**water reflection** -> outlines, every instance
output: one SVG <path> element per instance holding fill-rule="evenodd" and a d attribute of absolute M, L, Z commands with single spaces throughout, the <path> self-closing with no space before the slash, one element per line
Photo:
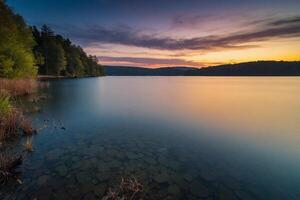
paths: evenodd
<path fill-rule="evenodd" d="M 299 199 L 299 150 L 298 146 L 300 137 L 298 133 L 300 126 L 297 122 L 300 118 L 299 99 L 300 101 L 300 78 L 269 78 L 175 77 L 106 77 L 97 78 L 53 81 L 49 92 L 53 96 L 45 102 L 43 112 L 32 115 L 37 125 L 47 118 L 63 126 L 67 129 L 46 129 L 34 138 L 34 151 L 26 160 L 22 168 L 24 185 L 11 189 L 5 187 L 5 192 L 19 199 L 47 198 L 52 199 L 100 199 L 108 187 L 115 186 L 122 177 L 133 175 L 145 184 L 144 199 Z"/>

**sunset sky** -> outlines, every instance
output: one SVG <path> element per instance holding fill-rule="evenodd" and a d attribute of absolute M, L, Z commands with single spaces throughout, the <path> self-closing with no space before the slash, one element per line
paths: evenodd
<path fill-rule="evenodd" d="M 22 15 L 29 24 L 39 26 L 47 24 L 58 33 L 70 38 L 74 42 L 80 45 L 90 54 L 98 56 L 100 63 L 106 65 L 156 67 L 169 66 L 194 66 L 198 67 L 229 63 L 259 60 L 300 60 L 300 0 L 253 0 L 249 1 L 235 0 L 109 0 L 47 0 L 7 0 L 8 4 L 18 13 Z"/>

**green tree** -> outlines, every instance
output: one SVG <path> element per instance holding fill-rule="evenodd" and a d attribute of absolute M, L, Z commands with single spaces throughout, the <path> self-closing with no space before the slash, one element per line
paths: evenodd
<path fill-rule="evenodd" d="M 17 15 L 7 6 L 3 0 L 0 0 L 0 76 L 10 78 L 31 77 L 36 75 L 37 69 L 35 66 L 35 59 L 32 50 L 35 44 L 32 34 L 31 30 L 26 24 L 21 16 Z"/>
<path fill-rule="evenodd" d="M 47 25 L 43 25 L 41 29 L 41 33 L 39 33 L 37 29 L 33 26 L 33 31 L 35 38 L 39 45 L 36 49 L 37 54 L 38 56 L 40 52 L 41 58 L 42 56 L 44 62 L 40 66 L 39 72 L 42 74 L 51 75 L 60 75 L 60 74 L 65 68 L 67 63 L 66 62 L 65 52 L 60 41 L 55 36 L 53 31 Z"/>
<path fill-rule="evenodd" d="M 56 75 L 60 75 L 60 74 L 66 67 L 66 59 L 64 50 L 60 44 L 54 41 L 52 41 L 49 43 L 48 50 L 49 48 L 48 58 L 48 62 L 47 64 L 51 67 L 49 71 L 49 74 Z"/>
<path fill-rule="evenodd" d="M 104 71 L 102 66 L 98 64 L 98 59 L 94 56 L 88 56 L 81 47 L 73 44 L 70 40 L 65 38 L 60 35 L 56 35 L 47 25 L 43 25 L 40 32 L 36 27 L 32 27 L 32 31 L 36 42 L 38 45 L 34 48 L 34 52 L 37 62 L 39 66 L 39 73 L 49 75 L 79 76 L 99 76 L 104 75 Z"/>

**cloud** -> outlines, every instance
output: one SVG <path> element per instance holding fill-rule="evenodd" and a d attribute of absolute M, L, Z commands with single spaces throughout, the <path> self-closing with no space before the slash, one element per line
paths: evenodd
<path fill-rule="evenodd" d="M 211 20 L 215 20 L 219 18 L 219 16 L 203 14 L 198 14 L 200 15 L 177 15 L 172 18 L 171 23 L 171 28 L 182 28 L 193 27 L 205 24 L 207 24 L 207 22 Z"/>
<path fill-rule="evenodd" d="M 262 29 L 239 33 L 233 33 L 229 35 L 223 36 L 214 35 L 202 37 L 196 37 L 185 39 L 177 39 L 169 37 L 163 37 L 156 34 L 146 34 L 127 26 L 122 26 L 109 29 L 101 26 L 97 26 L 86 28 L 72 28 L 68 30 L 68 35 L 88 45 L 95 43 L 119 44 L 123 45 L 163 50 L 200 50 L 204 51 L 221 49 L 234 48 L 238 49 L 245 48 L 250 48 L 254 46 L 246 43 L 253 42 L 266 41 L 275 38 L 300 37 L 300 21 L 297 17 L 292 19 L 278 20 L 271 22 Z M 277 26 L 279 25 L 286 25 L 284 26 Z"/>
<path fill-rule="evenodd" d="M 293 24 L 300 23 L 300 16 L 293 16 L 295 17 L 291 17 L 287 19 L 283 19 L 277 20 L 272 22 L 271 25 L 277 26 L 280 25 Z"/>
<path fill-rule="evenodd" d="M 132 65 L 138 66 L 139 65 L 145 66 L 145 65 L 149 66 L 153 65 L 166 66 L 196 66 L 198 67 L 206 65 L 206 63 L 197 62 L 184 60 L 185 59 L 175 59 L 159 58 L 139 57 L 116 57 L 104 56 L 100 56 L 98 57 L 101 63 L 103 62 L 106 63 L 126 63 Z"/>

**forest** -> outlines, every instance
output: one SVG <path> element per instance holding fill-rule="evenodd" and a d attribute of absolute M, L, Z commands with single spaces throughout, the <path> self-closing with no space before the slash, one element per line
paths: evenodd
<path fill-rule="evenodd" d="M 25 78 L 34 77 L 38 74 L 44 75 L 63 76 L 73 77 L 92 76 L 100 76 L 104 75 L 103 67 L 99 64 L 96 56 L 87 55 L 81 47 L 74 44 L 68 39 L 60 35 L 56 34 L 47 25 L 43 25 L 40 30 L 36 27 L 31 27 L 27 25 L 23 18 L 6 5 L 4 1 L 0 0 L 0 77 L 5 78 Z"/>
<path fill-rule="evenodd" d="M 287 62 L 289 61 L 257 61 L 255 62 L 249 62 L 234 64 L 221 65 L 217 66 L 207 67 L 186 71 L 184 75 L 189 76 L 300 76 L 300 61 Z"/>

